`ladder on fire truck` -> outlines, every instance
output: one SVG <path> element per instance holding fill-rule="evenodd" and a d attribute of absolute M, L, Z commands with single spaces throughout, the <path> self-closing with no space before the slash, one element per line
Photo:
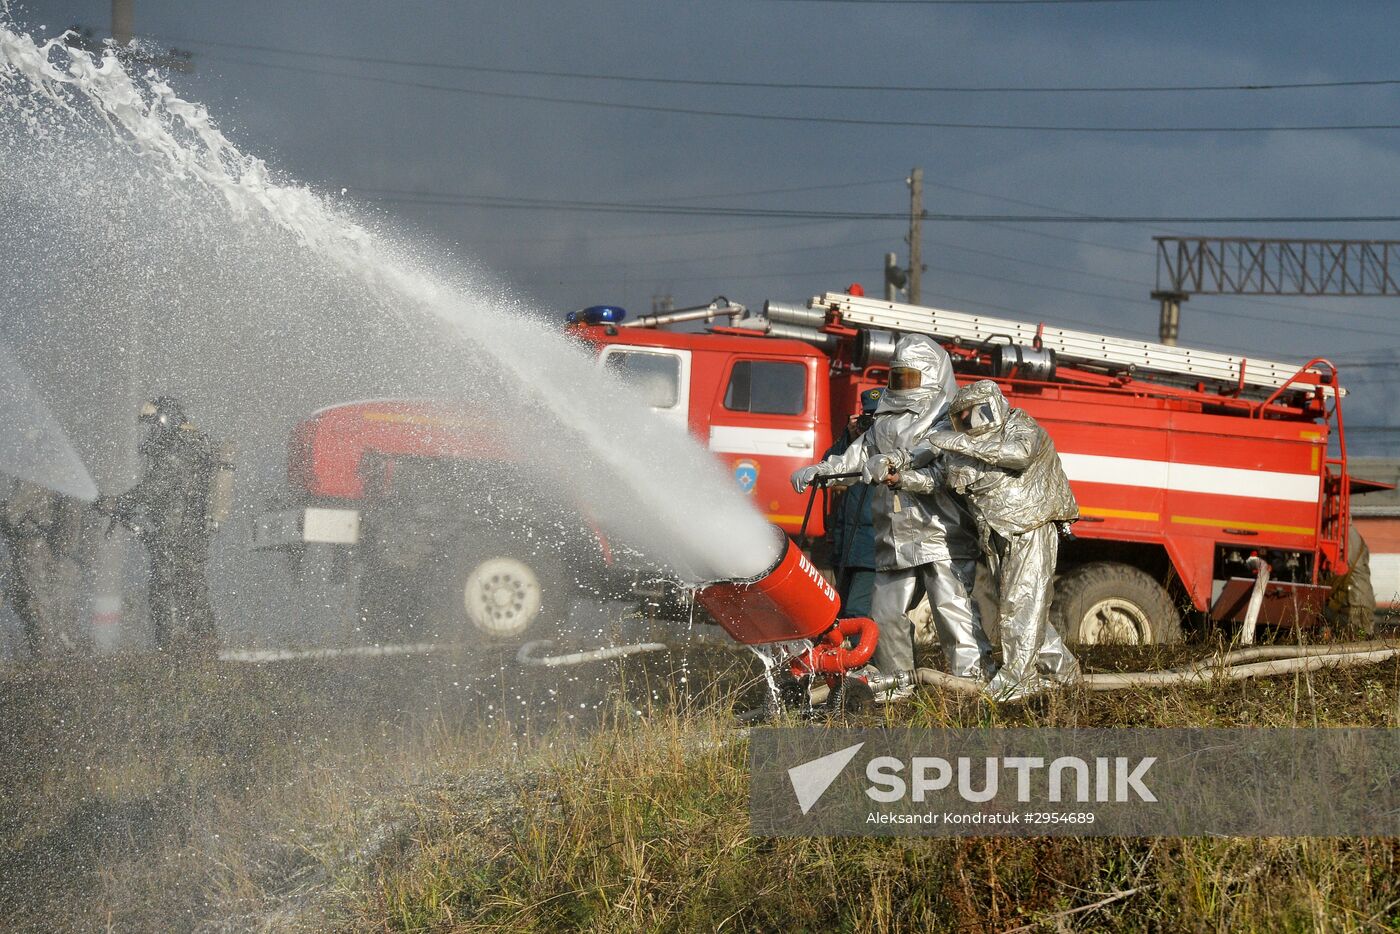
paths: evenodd
<path fill-rule="evenodd" d="M 825 323 L 905 333 L 919 333 L 974 346 L 1003 342 L 1053 351 L 1060 362 L 1163 375 L 1178 380 L 1226 385 L 1239 390 L 1273 395 L 1287 386 L 1305 390 L 1319 385 L 1329 396 L 1337 390 L 1332 374 L 1315 367 L 1300 372 L 1298 366 L 1224 353 L 1204 351 L 961 312 L 897 303 L 842 293 L 827 293 L 810 299 L 805 326 L 821 325 L 814 316 L 825 316 Z"/>

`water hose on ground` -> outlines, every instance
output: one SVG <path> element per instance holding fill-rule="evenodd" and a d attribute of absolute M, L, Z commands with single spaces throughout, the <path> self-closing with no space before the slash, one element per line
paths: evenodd
<path fill-rule="evenodd" d="M 517 663 L 527 666 L 552 668 L 604 661 L 646 653 L 675 650 L 698 646 L 713 646 L 745 650 L 745 646 L 740 645 L 727 638 L 718 638 L 695 632 L 679 643 L 647 642 L 607 647 L 558 655 L 536 655 L 536 651 L 543 651 L 553 644 L 552 640 L 535 640 L 522 645 L 515 656 Z"/>
<path fill-rule="evenodd" d="M 1293 646 L 1263 646 L 1237 649 L 1224 654 L 1214 655 L 1174 668 L 1157 671 L 1092 673 L 1083 675 L 1080 683 L 1089 691 L 1108 691 L 1141 687 L 1192 684 L 1208 684 L 1218 677 L 1229 681 L 1379 663 L 1400 655 L 1400 644 L 1376 640 L 1348 644 Z M 966 694 L 979 694 L 983 686 L 979 680 L 955 677 L 935 669 L 921 668 L 916 671 L 916 682 L 922 686 Z M 810 691 L 810 702 L 821 705 L 831 695 L 827 684 L 815 684 Z"/>
<path fill-rule="evenodd" d="M 522 644 L 516 655 L 516 661 L 522 665 L 548 668 L 563 667 L 590 662 L 603 661 L 645 653 L 670 650 L 671 646 L 666 643 L 653 642 L 616 646 L 551 656 L 533 655 L 536 649 L 546 649 L 552 644 L 552 640 L 537 640 Z"/>
<path fill-rule="evenodd" d="M 218 661 L 258 664 L 283 661 L 320 660 L 344 657 L 373 657 L 428 654 L 444 649 L 462 647 L 463 644 L 425 643 L 393 644 L 336 648 L 260 650 L 250 649 L 232 649 L 220 651 L 217 656 Z"/>
<path fill-rule="evenodd" d="M 1400 644 L 1372 641 L 1326 646 L 1266 646 L 1240 649 L 1221 655 L 1208 657 L 1180 667 L 1158 671 L 1092 673 L 1083 675 L 1079 683 L 1089 691 L 1107 691 L 1140 687 L 1211 683 L 1218 679 L 1228 681 L 1379 663 L 1400 655 Z M 915 673 L 919 684 L 974 695 L 982 690 L 982 683 L 976 680 L 955 677 L 934 669 L 922 668 Z"/>

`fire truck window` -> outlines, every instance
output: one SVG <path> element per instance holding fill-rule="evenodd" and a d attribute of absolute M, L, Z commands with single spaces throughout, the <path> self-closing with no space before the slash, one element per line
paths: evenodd
<path fill-rule="evenodd" d="M 724 403 L 725 409 L 762 414 L 799 415 L 806 411 L 806 367 L 800 363 L 764 361 L 740 361 L 735 363 L 726 390 Z"/>
<path fill-rule="evenodd" d="M 644 352 L 613 352 L 608 354 L 605 361 L 607 368 L 636 389 L 650 407 L 663 409 L 674 407 L 678 401 L 680 376 L 680 359 L 673 355 Z"/>

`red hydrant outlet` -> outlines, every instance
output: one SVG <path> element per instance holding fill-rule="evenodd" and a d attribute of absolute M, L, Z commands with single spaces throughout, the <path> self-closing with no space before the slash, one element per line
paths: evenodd
<path fill-rule="evenodd" d="M 840 675 L 866 664 L 870 661 L 878 640 L 878 627 L 873 619 L 862 617 L 840 619 L 812 649 L 794 658 L 789 666 L 794 677 L 800 678 L 806 675 Z M 856 644 L 848 649 L 844 643 L 847 638 L 856 638 Z"/>

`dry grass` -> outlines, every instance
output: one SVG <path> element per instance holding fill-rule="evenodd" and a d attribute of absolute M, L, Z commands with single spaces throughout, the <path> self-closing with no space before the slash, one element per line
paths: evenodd
<path fill-rule="evenodd" d="M 1031 839 L 896 840 L 888 839 L 756 839 L 747 834 L 745 744 L 723 713 L 658 714 L 642 722 L 620 721 L 594 735 L 582 748 L 548 763 L 537 784 L 520 795 L 523 820 L 486 842 L 463 826 L 435 835 L 425 823 L 418 846 L 374 866 L 375 882 L 359 902 L 356 928 L 419 931 L 466 929 L 539 930 L 1006 930 L 1029 924 L 1030 929 L 1220 931 L 1393 930 L 1400 926 L 1400 847 L 1390 839 Z M 889 716 L 888 722 L 916 726 L 1222 726 L 1397 725 L 1400 665 L 1184 690 L 1062 696 L 1039 708 L 995 712 L 966 700 L 929 695 Z M 1118 661 L 1144 663 L 1151 650 Z"/>
<path fill-rule="evenodd" d="M 518 684 L 478 658 L 468 690 L 463 659 L 407 660 L 370 664 L 163 671 L 138 662 L 49 670 L 0 680 L 0 791 L 0 924 L 14 929 L 133 930 L 861 930 L 1008 930 L 1363 931 L 1400 929 L 1400 852 L 1390 839 L 761 839 L 748 835 L 746 741 L 730 715 L 752 666 L 718 656 L 690 660 L 689 684 L 719 685 L 699 695 L 678 695 L 676 660 L 659 659 L 603 671 L 604 685 L 585 677 Z M 929 694 L 872 721 L 915 726 L 1400 726 L 1400 664 L 1191 689 L 1060 696 L 1036 708 L 990 711 L 968 700 Z M 1101 668 L 1178 662 L 1179 650 L 1096 655 Z"/>

